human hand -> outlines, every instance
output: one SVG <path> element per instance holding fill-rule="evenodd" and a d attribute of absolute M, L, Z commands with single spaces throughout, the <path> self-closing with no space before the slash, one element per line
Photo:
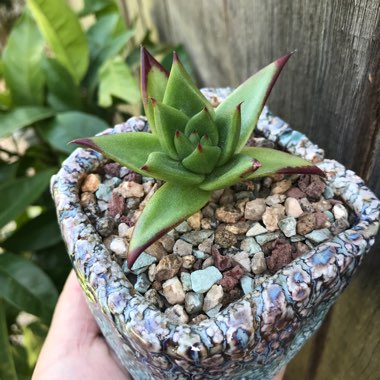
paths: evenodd
<path fill-rule="evenodd" d="M 74 272 L 72 271 L 69 276 L 57 304 L 50 329 L 36 365 L 32 380 L 102 380 L 106 379 L 119 380 L 133 379 L 121 369 L 114 359 L 111 350 L 107 345 L 86 303 L 84 296 Z"/>
<path fill-rule="evenodd" d="M 68 278 L 58 301 L 49 332 L 41 352 L 33 375 L 32 380 L 98 380 L 103 380 L 108 378 L 114 380 L 132 380 L 131 376 L 122 370 L 115 361 L 111 351 L 107 345 L 87 305 L 83 293 L 73 270 Z M 273 380 L 282 380 L 285 370 L 284 368 Z"/>

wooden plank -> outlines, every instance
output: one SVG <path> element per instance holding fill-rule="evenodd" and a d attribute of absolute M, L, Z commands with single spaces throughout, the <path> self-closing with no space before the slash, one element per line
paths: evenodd
<path fill-rule="evenodd" d="M 152 15 L 164 40 L 184 43 L 195 65 L 201 85 L 216 86 L 234 86 L 275 58 L 297 47 L 298 53 L 293 57 L 276 87 L 270 101 L 271 109 L 290 123 L 292 127 L 307 133 L 310 138 L 326 150 L 327 157 L 336 159 L 366 179 L 373 190 L 380 196 L 380 4 L 377 0 L 307 0 L 222 0 L 164 0 L 154 4 Z M 380 283 L 378 279 L 380 271 L 380 240 L 371 253 L 349 287 L 338 301 L 328 320 L 288 367 L 286 380 L 380 380 L 380 362 L 378 358 L 380 343 Z"/>
<path fill-rule="evenodd" d="M 298 52 L 291 60 L 270 99 L 270 105 L 273 111 L 286 120 L 295 128 L 307 133 L 310 138 L 326 150 L 327 157 L 334 158 L 367 178 L 380 195 L 379 171 L 374 154 L 380 159 L 376 142 L 380 138 L 379 115 L 379 93 L 377 84 L 380 58 L 380 1 L 374 0 L 320 1 L 280 0 L 223 0 L 183 0 L 169 1 L 155 2 L 153 14 L 163 39 L 184 43 L 192 58 L 202 85 L 217 86 L 236 85 L 258 69 L 279 56 L 297 48 Z"/>

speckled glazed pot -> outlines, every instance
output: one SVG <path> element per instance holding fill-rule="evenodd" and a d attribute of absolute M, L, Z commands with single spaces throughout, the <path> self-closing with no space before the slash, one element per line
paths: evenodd
<path fill-rule="evenodd" d="M 56 204 L 59 222 L 69 254 L 88 299 L 90 307 L 104 335 L 121 363 L 135 379 L 242 379 L 269 380 L 295 355 L 310 336 L 317 330 L 330 307 L 345 288 L 373 242 L 379 226 L 380 203 L 359 177 L 335 161 L 323 159 L 323 151 L 313 144 L 302 134 L 293 130 L 282 120 L 269 114 L 265 108 L 258 124 L 258 130 L 291 153 L 295 153 L 315 162 L 326 172 L 329 184 L 336 194 L 340 195 L 356 214 L 357 219 L 353 227 L 314 249 L 266 280 L 251 293 L 230 305 L 213 318 L 203 321 L 197 325 L 176 325 L 167 320 L 163 314 L 136 292 L 117 263 L 112 261 L 101 239 L 81 209 L 78 195 L 81 178 L 106 162 L 100 154 L 89 150 L 77 149 L 64 163 L 61 170 L 52 178 L 52 192 Z M 146 130 L 147 124 L 144 118 L 133 118 L 105 133 Z M 229 91 L 204 89 L 204 93 L 215 104 L 221 101 Z"/>

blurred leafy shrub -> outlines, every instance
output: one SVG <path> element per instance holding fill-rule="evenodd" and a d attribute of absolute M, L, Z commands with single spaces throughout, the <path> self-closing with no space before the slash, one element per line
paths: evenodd
<path fill-rule="evenodd" d="M 78 14 L 62 0 L 27 0 L 25 8 L 10 30 L 0 61 L 0 359 L 0 378 L 8 380 L 30 378 L 50 321 L 57 298 L 70 269 L 70 263 L 60 236 L 49 191 L 50 176 L 57 171 L 62 161 L 74 148 L 66 144 L 71 140 L 86 135 L 92 135 L 139 112 L 141 108 L 138 84 L 139 45 L 143 44 L 159 57 L 164 65 L 169 61 L 168 54 L 175 47 L 189 70 L 189 61 L 181 46 L 174 47 L 153 42 L 149 30 L 138 42 L 133 25 L 127 26 L 116 0 L 85 0 L 83 8 Z"/>

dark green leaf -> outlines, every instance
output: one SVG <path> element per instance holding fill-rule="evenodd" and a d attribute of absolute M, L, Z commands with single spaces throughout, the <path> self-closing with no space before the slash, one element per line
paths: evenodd
<path fill-rule="evenodd" d="M 185 134 L 180 131 L 176 131 L 175 137 L 174 140 L 174 144 L 178 155 L 181 160 L 183 159 L 192 153 L 196 147 Z"/>
<path fill-rule="evenodd" d="M 0 138 L 5 137 L 11 134 L 17 130 L 21 128 L 29 126 L 36 122 L 50 117 L 54 115 L 54 111 L 48 108 L 42 107 L 38 107 L 29 106 L 25 107 L 18 107 L 8 112 L 4 113 L 0 113 Z"/>
<path fill-rule="evenodd" d="M 1 356 L 0 365 L 0 379 L 13 380 L 18 380 L 15 365 L 12 357 L 11 350 L 11 346 L 9 340 L 7 325 L 6 316 L 6 305 L 3 299 L 2 300 L 0 296 L 0 358 Z M 1 289 L 0 292 L 1 295 Z"/>
<path fill-rule="evenodd" d="M 72 111 L 74 112 L 66 112 L 58 114 L 57 116 L 43 126 L 39 128 L 39 130 L 42 136 L 51 146 L 60 151 L 70 153 L 76 148 L 72 145 L 68 145 L 69 142 L 77 138 L 85 136 L 92 136 L 110 127 L 100 118 L 81 112 Z"/>
<path fill-rule="evenodd" d="M 246 179 L 251 179 L 277 173 L 289 174 L 296 173 L 314 174 L 324 176 L 324 173 L 317 167 L 310 162 L 302 158 L 280 151 L 274 149 L 259 147 L 247 147 L 242 150 L 242 154 L 246 154 L 260 162 L 262 166 L 252 174 L 246 177 Z"/>
<path fill-rule="evenodd" d="M 213 171 L 199 187 L 204 190 L 211 191 L 224 188 L 232 185 L 241 181 L 245 179 L 245 175 L 257 169 L 257 163 L 249 155 L 239 154 L 234 156 L 231 160 L 224 165 L 216 168 Z"/>
<path fill-rule="evenodd" d="M 34 203 L 47 187 L 49 183 L 50 177 L 54 174 L 55 170 L 46 170 L 31 177 L 24 177 L 7 182 L 0 185 L 0 228 L 21 214 L 26 207 Z"/>
<path fill-rule="evenodd" d="M 173 62 L 164 96 L 163 103 L 178 109 L 185 113 L 189 118 L 201 111 L 205 106 L 211 114 L 215 114 L 212 106 L 192 81 L 192 80 L 180 62 L 177 56 L 174 54 Z"/>
<path fill-rule="evenodd" d="M 117 56 L 111 60 L 106 61 L 100 69 L 99 72 L 99 78 L 98 101 L 99 105 L 103 107 L 110 107 L 112 104 L 112 96 L 116 97 L 132 104 L 140 102 L 140 91 L 137 83 L 130 70 L 121 57 Z"/>
<path fill-rule="evenodd" d="M 24 13 L 13 28 L 3 53 L 4 75 L 8 87 L 11 92 L 12 99 L 15 106 L 22 105 L 42 105 L 44 97 L 43 89 L 44 83 L 44 78 L 41 63 L 43 48 L 43 39 L 34 21 L 28 13 Z"/>
<path fill-rule="evenodd" d="M 84 0 L 84 4 L 83 8 L 80 12 L 80 16 L 84 16 L 101 11 L 106 8 L 111 4 L 115 4 L 115 0 Z"/>
<path fill-rule="evenodd" d="M 278 59 L 274 62 L 265 67 L 245 81 L 216 108 L 216 123 L 220 132 L 223 136 L 227 136 L 228 131 L 221 131 L 223 129 L 227 129 L 230 124 L 230 118 L 236 107 L 241 103 L 241 132 L 236 152 L 240 152 L 245 145 L 257 123 L 259 117 L 266 100 L 283 67 L 291 55 L 287 55 Z"/>
<path fill-rule="evenodd" d="M 134 262 L 143 250 L 183 220 L 199 210 L 207 203 L 212 193 L 207 191 L 204 191 L 192 186 L 183 186 L 176 184 L 166 183 L 157 191 L 146 205 L 135 226 L 130 243 L 128 256 L 127 258 L 129 267 L 132 267 Z"/>
<path fill-rule="evenodd" d="M 54 59 L 47 58 L 43 62 L 43 66 L 46 79 L 46 83 L 48 88 L 47 99 L 48 104 L 56 111 L 83 110 L 83 108 L 79 86 L 75 83 L 74 79 L 64 66 Z"/>
<path fill-rule="evenodd" d="M 6 162 L 2 161 L 0 161 L 0 184 L 15 178 L 18 168 L 18 162 L 17 162 L 10 164 Z"/>
<path fill-rule="evenodd" d="M 32 378 L 33 372 L 33 368 L 29 365 L 27 352 L 24 346 L 16 344 L 12 344 L 11 347 L 11 351 L 15 365 L 17 373 L 17 379 L 20 380 L 29 380 Z M 11 305 L 7 305 L 8 308 Z"/>
<path fill-rule="evenodd" d="M 215 167 L 219 158 L 221 150 L 218 146 L 205 146 L 199 145 L 189 156 L 182 160 L 183 166 L 189 170 L 198 173 L 205 174 L 209 174 Z"/>
<path fill-rule="evenodd" d="M 63 289 L 64 284 L 72 267 L 66 248 L 62 241 L 57 244 L 48 248 L 33 252 L 32 257 L 32 261 L 50 277 L 59 292 Z"/>
<path fill-rule="evenodd" d="M 71 74 L 78 84 L 87 70 L 89 62 L 89 48 L 79 20 L 72 9 L 68 6 L 66 2 L 61 0 L 27 0 L 27 4 L 31 10 L 40 30 L 56 58 Z"/>
<path fill-rule="evenodd" d="M 26 223 L 22 225 L 22 227 L 16 230 L 8 239 L 1 243 L 2 247 L 9 251 L 9 252 L 18 253 L 26 251 L 34 251 L 46 248 L 56 244 L 61 240 L 61 236 L 56 219 L 56 215 L 54 210 L 49 210 Z"/>
<path fill-rule="evenodd" d="M 0 255 L 0 281 L 2 285 L 0 288 L 0 297 L 19 309 L 40 317 L 47 322 L 51 317 L 58 295 L 54 285 L 46 274 L 31 262 L 18 256 L 6 253 Z"/>
<path fill-rule="evenodd" d="M 144 166 L 144 170 L 146 170 L 152 177 L 160 179 L 165 181 L 178 183 L 181 184 L 197 184 L 201 183 L 204 179 L 204 175 L 194 173 L 187 170 L 181 163 L 176 160 L 170 159 L 165 153 L 159 152 L 152 152 L 149 156 L 147 161 Z"/>
<path fill-rule="evenodd" d="M 97 82 L 97 74 L 99 69 L 104 62 L 118 54 L 126 45 L 129 39 L 133 36 L 134 32 L 124 30 L 120 31 L 119 24 L 121 20 L 120 16 L 116 11 L 115 13 L 107 14 L 101 17 L 90 27 L 86 33 L 88 42 L 90 49 L 91 60 L 89 70 L 85 80 L 87 85 L 91 88 L 93 88 Z"/>
<path fill-rule="evenodd" d="M 158 138 L 162 147 L 171 158 L 176 159 L 178 158 L 174 140 L 175 136 L 177 130 L 183 132 L 188 119 L 184 113 L 172 107 L 166 105 L 158 101 L 154 100 L 153 106 L 154 112 L 155 126 Z"/>
<path fill-rule="evenodd" d="M 157 137 L 149 133 L 137 132 L 129 132 L 127 133 L 110 135 L 91 137 L 93 138 L 78 139 L 75 143 L 83 146 L 88 147 L 100 152 L 109 158 L 143 175 L 150 175 L 141 169 L 148 159 L 149 154 L 153 152 L 158 152 L 163 151 Z"/>

